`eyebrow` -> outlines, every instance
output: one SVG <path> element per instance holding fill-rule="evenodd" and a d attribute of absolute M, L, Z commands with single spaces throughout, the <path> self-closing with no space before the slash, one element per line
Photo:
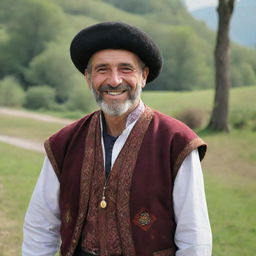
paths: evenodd
<path fill-rule="evenodd" d="M 109 64 L 97 64 L 97 66 L 96 64 L 94 68 L 96 69 L 101 67 L 105 67 Z"/>
<path fill-rule="evenodd" d="M 124 63 L 118 63 L 118 66 L 125 67 L 129 67 L 134 69 L 135 68 L 134 65 L 133 65 L 130 63 L 122 62 Z M 95 69 L 96 69 L 109 66 L 109 64 L 107 63 L 98 63 L 100 64 L 96 64 L 94 68 Z"/>
<path fill-rule="evenodd" d="M 132 64 L 128 63 L 122 63 L 118 64 L 121 66 L 125 66 L 129 67 L 134 68 L 134 66 Z"/>

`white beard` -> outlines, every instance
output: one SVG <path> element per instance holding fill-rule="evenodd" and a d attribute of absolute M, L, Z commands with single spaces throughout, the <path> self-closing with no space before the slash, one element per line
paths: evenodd
<path fill-rule="evenodd" d="M 128 91 L 129 95 L 129 97 L 125 102 L 121 103 L 118 102 L 118 100 L 113 100 L 111 103 L 111 104 L 105 102 L 101 96 L 101 95 L 97 93 L 92 84 L 91 85 L 91 90 L 95 98 L 97 104 L 103 112 L 109 115 L 114 116 L 120 116 L 125 113 L 130 109 L 138 102 L 139 102 L 142 89 L 142 87 L 141 85 L 137 85 L 137 87 L 133 95 L 130 94 L 130 91 Z"/>

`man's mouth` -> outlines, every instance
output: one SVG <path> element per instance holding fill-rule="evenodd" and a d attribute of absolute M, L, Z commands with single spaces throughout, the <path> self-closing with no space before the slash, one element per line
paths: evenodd
<path fill-rule="evenodd" d="M 131 90 L 131 87 L 127 84 L 120 84 L 120 85 L 116 87 L 112 87 L 111 85 L 105 84 L 107 85 L 103 85 L 99 88 L 99 92 L 104 93 L 108 94 L 106 95 L 114 96 L 118 96 L 124 94 L 126 92 Z"/>
<path fill-rule="evenodd" d="M 115 91 L 107 91 L 109 90 L 105 91 L 106 93 L 112 96 L 117 96 L 122 94 L 127 90 Z"/>

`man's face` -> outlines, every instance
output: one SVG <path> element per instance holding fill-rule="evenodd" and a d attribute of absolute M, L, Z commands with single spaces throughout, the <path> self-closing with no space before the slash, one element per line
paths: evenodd
<path fill-rule="evenodd" d="M 139 102 L 141 90 L 145 85 L 148 73 L 148 67 L 142 68 L 142 64 L 138 57 L 131 52 L 124 50 L 113 50 L 108 49 L 97 52 L 91 57 L 89 70 L 85 74 L 87 81 L 95 97 L 96 101 L 105 114 L 108 114 L 114 116 L 119 116 L 133 110 Z"/>

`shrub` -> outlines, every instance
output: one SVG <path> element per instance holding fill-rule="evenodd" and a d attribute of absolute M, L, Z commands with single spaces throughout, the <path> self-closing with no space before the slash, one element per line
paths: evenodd
<path fill-rule="evenodd" d="M 93 96 L 90 92 L 89 89 L 86 89 L 85 86 L 83 87 L 76 87 L 72 90 L 71 94 L 67 103 L 67 108 L 70 110 L 78 110 L 84 112 L 89 112 L 94 104 L 94 101 Z"/>
<path fill-rule="evenodd" d="M 204 114 L 202 110 L 198 109 L 186 109 L 175 116 L 177 117 L 176 118 L 183 122 L 187 125 L 192 129 L 197 129 L 201 127 L 203 123 L 204 119 Z"/>
<path fill-rule="evenodd" d="M 39 55 L 38 55 L 30 62 L 29 67 L 25 72 L 25 76 L 27 81 L 32 84 L 46 84 L 50 87 L 54 88 L 56 93 L 56 100 L 60 103 L 66 102 L 71 91 L 72 85 L 76 82 L 73 78 L 75 72 L 71 62 L 68 57 L 67 54 L 63 54 L 63 52 L 66 52 L 66 48 L 62 47 L 58 44 L 49 44 L 47 49 Z M 81 76 L 79 73 L 79 77 L 81 80 Z"/>
<path fill-rule="evenodd" d="M 230 114 L 230 122 L 233 128 L 238 129 L 246 129 L 255 130 L 256 120 L 256 112 L 250 110 L 234 109 L 233 109 Z"/>
<path fill-rule="evenodd" d="M 30 109 L 41 109 L 39 108 L 46 109 L 50 109 L 55 103 L 55 90 L 45 85 L 43 86 L 30 87 L 27 92 L 26 98 L 26 102 L 25 106 Z"/>
<path fill-rule="evenodd" d="M 0 81 L 0 105 L 10 107 L 21 107 L 23 104 L 25 100 L 25 93 L 22 88 L 20 84 L 18 82 L 14 77 L 8 76 L 10 77 L 5 77 L 4 79 Z"/>

